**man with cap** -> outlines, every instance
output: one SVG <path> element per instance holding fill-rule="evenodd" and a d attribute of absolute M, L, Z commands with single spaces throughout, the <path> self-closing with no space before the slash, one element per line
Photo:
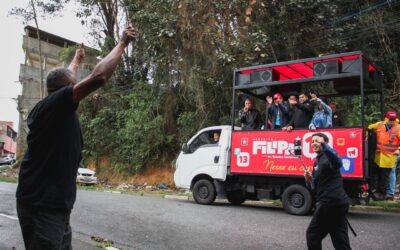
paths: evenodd
<path fill-rule="evenodd" d="M 288 121 L 289 109 L 288 107 L 283 101 L 282 95 L 280 93 L 276 93 L 273 97 L 269 96 L 266 97 L 267 104 L 266 121 L 270 120 L 272 124 L 271 123 L 271 128 L 274 129 L 281 129 L 286 126 Z"/>
<path fill-rule="evenodd" d="M 375 158 L 371 170 L 371 177 L 370 190 L 372 194 L 372 198 L 376 200 L 383 200 L 387 191 L 389 176 L 396 162 L 397 158 L 400 153 L 400 126 L 398 123 L 396 112 L 390 111 L 385 114 L 385 120 L 369 125 L 368 130 L 376 130 L 377 139 Z"/>

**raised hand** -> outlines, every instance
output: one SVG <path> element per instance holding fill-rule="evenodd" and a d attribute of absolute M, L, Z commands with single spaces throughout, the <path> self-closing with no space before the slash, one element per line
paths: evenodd
<path fill-rule="evenodd" d="M 311 93 L 311 100 L 315 101 L 315 99 L 316 101 L 318 97 L 317 96 L 315 93 Z"/>
<path fill-rule="evenodd" d="M 120 42 L 124 44 L 126 47 L 130 42 L 135 41 L 136 41 L 137 37 L 137 32 L 134 27 L 130 26 L 129 26 L 123 31 L 122 36 Z"/>
<path fill-rule="evenodd" d="M 79 47 L 81 48 L 76 49 L 74 58 L 76 58 L 80 63 L 81 61 L 85 56 L 85 50 L 83 46 Z"/>
<path fill-rule="evenodd" d="M 270 96 L 267 96 L 266 99 L 267 102 L 270 106 L 272 104 L 273 100 L 274 99 Z"/>
<path fill-rule="evenodd" d="M 304 174 L 304 175 L 306 182 L 311 182 L 312 180 L 312 176 L 310 172 L 309 171 L 305 171 Z"/>

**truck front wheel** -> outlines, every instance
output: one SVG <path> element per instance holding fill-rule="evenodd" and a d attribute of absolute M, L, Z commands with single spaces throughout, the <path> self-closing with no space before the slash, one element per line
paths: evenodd
<path fill-rule="evenodd" d="M 193 191 L 193 197 L 195 201 L 199 204 L 202 204 L 207 205 L 211 204 L 215 201 L 216 197 L 216 191 L 214 186 L 212 182 L 206 179 L 200 179 L 194 184 Z"/>
<path fill-rule="evenodd" d="M 306 187 L 299 185 L 295 184 L 290 186 L 286 188 L 282 196 L 282 201 L 283 207 L 287 213 L 295 215 L 304 215 L 309 213 L 312 207 L 312 198 L 310 193 Z"/>
<path fill-rule="evenodd" d="M 226 193 L 226 196 L 229 202 L 234 205 L 238 205 L 242 204 L 245 200 L 245 197 L 242 191 L 243 190 L 237 190 L 233 191 L 230 191 Z"/>

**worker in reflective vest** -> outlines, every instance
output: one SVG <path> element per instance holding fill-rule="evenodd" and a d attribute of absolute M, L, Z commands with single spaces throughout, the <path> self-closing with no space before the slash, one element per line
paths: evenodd
<path fill-rule="evenodd" d="M 367 128 L 370 130 L 376 130 L 377 138 L 377 142 L 374 163 L 371 169 L 371 177 L 370 188 L 373 200 L 382 200 L 386 198 L 386 192 L 388 185 L 389 176 L 396 162 L 397 157 L 400 153 L 400 126 L 398 123 L 397 116 L 396 112 L 390 111 L 385 114 L 385 120 L 372 124 Z"/>

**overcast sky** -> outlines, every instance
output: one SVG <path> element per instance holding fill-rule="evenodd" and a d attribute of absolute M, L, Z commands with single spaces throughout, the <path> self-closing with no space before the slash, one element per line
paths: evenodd
<path fill-rule="evenodd" d="M 20 64 L 24 63 L 24 55 L 22 47 L 22 37 L 24 33 L 22 19 L 15 16 L 11 16 L 7 13 L 15 6 L 26 7 L 30 0 L 0 0 L 0 17 L 1 31 L 2 35 L 0 41 L 0 71 L 1 75 L 0 86 L 0 120 L 10 121 L 14 121 L 14 129 L 18 129 L 18 114 L 16 101 L 14 100 L 21 92 L 21 85 L 18 81 Z M 79 19 L 75 17 L 74 11 L 76 6 L 70 6 L 63 11 L 63 16 L 44 20 L 39 18 L 39 27 L 43 30 L 79 43 L 84 42 L 86 45 L 90 39 L 87 35 L 88 29 L 80 24 Z M 36 27 L 32 21 L 29 25 Z"/>

